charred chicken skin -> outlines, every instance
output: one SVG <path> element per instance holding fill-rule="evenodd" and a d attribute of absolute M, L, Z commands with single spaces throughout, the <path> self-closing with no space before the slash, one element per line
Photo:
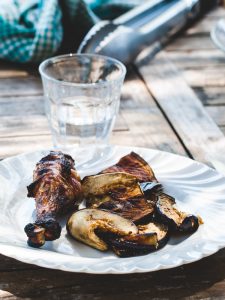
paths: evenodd
<path fill-rule="evenodd" d="M 26 225 L 24 230 L 28 237 L 28 245 L 35 247 L 40 247 L 47 241 L 51 241 L 59 238 L 61 233 L 61 227 L 56 218 L 74 209 L 78 206 L 82 199 L 82 192 L 80 179 L 74 167 L 74 161 L 71 156 L 59 152 L 51 151 L 50 154 L 42 158 L 37 164 L 33 174 L 33 182 L 27 187 L 28 191 L 28 197 L 32 197 L 35 198 L 36 210 L 36 219 L 35 223 L 30 223 Z"/>

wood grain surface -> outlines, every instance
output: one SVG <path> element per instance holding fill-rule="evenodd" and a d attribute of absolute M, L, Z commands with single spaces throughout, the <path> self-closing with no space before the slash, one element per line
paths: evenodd
<path fill-rule="evenodd" d="M 224 299 L 225 291 L 225 249 L 216 254 L 195 263 L 172 269 L 143 274 L 117 275 L 95 275 L 79 274 L 46 269 L 27 265 L 1 256 L 0 281 L 0 299 L 53 299 L 77 299 L 84 300 L 88 299 L 107 300 L 128 300 L 143 299 L 143 300 L 154 299 Z"/>
<path fill-rule="evenodd" d="M 115 144 L 141 146 L 159 149 L 191 157 L 209 163 L 205 157 L 205 149 L 216 141 L 223 141 L 225 129 L 225 54 L 216 48 L 211 41 L 209 34 L 212 27 L 219 18 L 225 17 L 225 11 L 222 7 L 209 12 L 206 17 L 184 32 L 179 36 L 161 53 L 152 61 L 145 60 L 129 69 L 127 78 L 123 88 L 120 113 L 110 141 Z M 0 255 L 0 299 L 75 299 L 86 300 L 90 299 L 123 300 L 144 299 L 225 299 L 225 249 L 217 253 L 194 263 L 173 269 L 144 274 L 116 275 L 96 275 L 78 274 L 46 269 L 23 263 L 7 257 Z M 0 61 L 0 159 L 23 152 L 52 146 L 50 133 L 44 111 L 44 102 L 41 81 L 38 75 L 37 67 L 25 67 Z"/>
<path fill-rule="evenodd" d="M 196 95 L 190 87 L 186 83 L 179 72 L 167 58 L 165 53 L 161 51 L 149 65 L 143 64 L 138 64 L 138 69 L 149 89 L 167 118 L 176 133 L 180 138 L 185 148 L 188 152 L 190 156 L 201 162 L 209 163 L 206 156 L 215 146 L 215 140 L 222 147 L 225 149 L 225 138 L 221 130 L 217 126 L 213 120 L 209 115 Z"/>

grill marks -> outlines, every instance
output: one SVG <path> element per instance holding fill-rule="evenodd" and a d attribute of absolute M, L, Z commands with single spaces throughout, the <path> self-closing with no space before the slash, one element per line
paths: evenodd
<path fill-rule="evenodd" d="M 97 175 L 85 177 L 83 180 L 82 185 L 84 191 L 84 195 L 87 200 L 87 206 L 97 208 L 108 210 L 116 213 L 137 223 L 143 220 L 150 220 L 154 211 L 155 201 L 147 201 L 139 184 L 141 182 L 151 181 L 158 182 L 153 171 L 146 161 L 136 153 L 132 152 L 131 153 L 121 158 L 118 163 L 104 170 Z M 156 200 L 152 192 L 151 194 L 151 200 Z"/>
<path fill-rule="evenodd" d="M 105 252 L 110 247 L 119 257 L 126 257 L 146 254 L 159 249 L 167 243 L 170 232 L 194 233 L 202 222 L 200 218 L 180 211 L 174 206 L 175 202 L 174 198 L 163 193 L 163 187 L 157 180 L 153 171 L 146 161 L 137 154 L 133 152 L 121 158 L 118 163 L 95 175 L 85 177 L 81 183 L 74 167 L 74 161 L 71 157 L 60 152 L 51 151 L 49 155 L 41 159 L 37 164 L 33 174 L 34 181 L 28 187 L 28 197 L 35 197 L 37 218 L 34 224 L 29 224 L 24 228 L 28 238 L 28 245 L 35 247 L 40 247 L 48 240 L 60 238 L 61 228 L 57 220 L 58 216 L 74 209 L 84 197 L 86 201 L 86 209 L 76 211 L 69 219 L 67 225 L 67 232 L 76 239 Z"/>
<path fill-rule="evenodd" d="M 82 185 L 84 196 L 86 199 L 86 203 L 87 207 L 92 208 L 97 208 L 107 210 L 118 214 L 136 223 L 141 221 L 144 219 L 150 219 L 152 215 L 154 210 L 154 206 L 152 202 L 148 202 L 145 197 L 135 176 L 125 173 L 120 172 L 111 173 L 101 174 L 94 176 L 90 176 L 83 178 Z"/>
<path fill-rule="evenodd" d="M 169 238 L 169 233 L 174 231 L 186 233 L 193 233 L 201 223 L 198 217 L 180 211 L 174 206 L 175 202 L 174 198 L 163 193 L 163 187 L 157 180 L 152 169 L 145 160 L 133 152 L 121 158 L 118 163 L 104 170 L 97 175 L 89 176 L 85 177 L 82 182 L 82 186 L 87 207 L 97 210 L 109 211 L 135 223 L 139 233 L 123 236 L 117 236 L 108 232 L 98 231 L 99 237 L 106 242 L 117 255 L 121 257 L 126 257 L 146 254 L 161 248 L 166 244 Z"/>
<path fill-rule="evenodd" d="M 45 242 L 45 240 L 53 240 L 59 238 L 62 229 L 56 219 L 59 216 L 64 214 L 69 211 L 74 209 L 80 202 L 82 194 L 81 191 L 81 184 L 79 176 L 78 176 L 74 167 L 74 161 L 71 156 L 64 154 L 61 152 L 51 151 L 48 155 L 42 158 L 37 164 L 33 174 L 34 181 L 27 187 L 28 191 L 28 197 L 34 197 L 36 206 L 36 220 L 34 224 L 29 224 L 25 227 L 25 231 L 28 237 L 28 245 L 35 247 L 41 247 Z"/>
<path fill-rule="evenodd" d="M 101 171 L 101 174 L 117 172 L 124 172 L 132 175 L 136 177 L 139 182 L 146 182 L 150 181 L 157 182 L 157 180 L 154 173 L 152 169 L 146 161 L 140 156 L 136 153 L 135 152 L 131 152 L 131 153 L 121 158 L 115 165 L 105 169 L 105 170 Z"/>

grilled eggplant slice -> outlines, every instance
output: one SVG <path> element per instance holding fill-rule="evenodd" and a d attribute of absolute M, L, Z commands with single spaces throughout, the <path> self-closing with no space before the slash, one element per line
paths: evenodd
<path fill-rule="evenodd" d="M 151 232 L 155 232 L 157 235 L 157 240 L 158 246 L 157 244 L 157 249 L 159 249 L 165 246 L 169 239 L 169 229 L 167 225 L 158 223 L 159 222 L 151 222 L 148 224 L 144 225 L 140 225 L 138 226 L 139 234 L 145 234 Z"/>
<path fill-rule="evenodd" d="M 87 207 L 91 206 L 94 208 L 107 201 L 112 199 L 113 195 L 112 196 L 112 191 L 116 191 L 117 195 L 116 197 L 120 199 L 124 199 L 128 196 L 133 197 L 140 194 L 140 189 L 136 177 L 132 175 L 120 172 L 115 173 L 101 174 L 100 175 L 90 176 L 85 177 L 82 181 L 82 187 Z"/>
<path fill-rule="evenodd" d="M 152 222 L 146 225 L 138 225 L 138 234 L 129 236 L 119 237 L 115 239 L 111 239 L 108 243 L 110 244 L 113 251 L 120 257 L 127 257 L 147 254 L 163 247 L 167 243 L 169 235 L 168 234 L 168 226 L 161 224 Z"/>
<path fill-rule="evenodd" d="M 152 169 L 146 161 L 140 156 L 136 153 L 135 152 L 131 152 L 131 153 L 121 158 L 118 163 L 102 171 L 101 170 L 101 174 L 110 173 L 120 172 L 124 172 L 130 174 L 134 176 L 138 179 L 139 182 L 149 182 L 154 181 L 152 182 L 157 182 L 157 180 L 154 173 Z"/>
<path fill-rule="evenodd" d="M 175 205 L 175 199 L 172 197 L 166 194 L 161 194 L 163 195 L 160 195 L 156 204 L 156 208 L 157 214 L 161 221 L 166 224 L 174 231 L 178 231 L 188 233 L 192 233 L 196 231 L 202 222 L 201 218 L 184 212 L 179 211 L 174 205 Z"/>
<path fill-rule="evenodd" d="M 102 251 L 107 251 L 108 247 L 107 243 L 100 237 L 103 233 L 108 236 L 128 236 L 132 234 L 136 234 L 138 231 L 138 229 L 134 223 L 118 215 L 105 211 L 97 209 L 83 209 L 74 213 L 69 219 L 67 223 L 67 230 L 70 235 L 74 238 L 92 247 Z"/>
<path fill-rule="evenodd" d="M 162 193 L 163 189 L 162 185 L 160 183 L 156 182 L 142 182 L 144 183 L 139 183 L 141 189 L 145 197 L 148 201 L 148 202 L 153 201 L 155 203 L 156 203 L 158 199 L 158 195 L 160 195 Z"/>
<path fill-rule="evenodd" d="M 150 253 L 156 250 L 157 248 L 157 238 L 156 233 L 151 233 L 147 235 L 147 234 L 143 237 L 137 237 L 136 239 L 134 238 L 130 240 L 126 238 L 118 238 L 110 241 L 109 243 L 113 251 L 117 256 L 122 257 L 129 257 L 143 255 Z M 140 239 L 141 241 L 143 243 L 140 243 Z"/>
<path fill-rule="evenodd" d="M 136 177 L 130 174 L 120 172 L 112 173 L 101 174 L 94 176 L 89 176 L 84 178 L 82 182 L 82 187 L 87 207 L 94 208 L 98 208 L 110 211 L 118 214 L 137 223 L 145 220 L 149 220 L 153 214 L 155 206 L 155 202 L 146 200 Z"/>

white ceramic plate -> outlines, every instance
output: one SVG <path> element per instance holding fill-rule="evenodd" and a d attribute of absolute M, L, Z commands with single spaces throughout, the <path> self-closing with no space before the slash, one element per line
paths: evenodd
<path fill-rule="evenodd" d="M 17 259 L 24 262 L 50 268 L 76 272 L 97 273 L 101 274 L 112 273 L 118 274 L 140 272 L 146 272 L 175 267 L 184 264 L 193 262 L 212 254 L 225 246 L 225 178 L 214 170 L 204 165 L 190 159 L 160 151 L 141 148 L 115 147 L 112 156 L 105 161 L 103 161 L 93 170 L 86 172 L 78 170 L 82 176 L 97 172 L 104 168 L 117 162 L 119 158 L 131 151 L 135 151 L 145 158 L 153 168 L 158 179 L 163 185 L 168 193 L 176 197 L 178 206 L 185 211 L 199 215 L 203 218 L 204 223 L 197 232 L 187 238 L 172 238 L 164 248 L 148 255 L 129 258 L 118 258 L 112 252 L 102 253 L 78 242 L 67 238 L 64 225 L 60 239 L 52 242 L 48 242 L 40 249 L 27 247 L 26 236 L 23 229 L 26 224 L 34 220 L 34 200 L 26 197 L 26 186 L 32 181 L 32 171 L 37 161 L 48 152 L 44 151 L 25 154 L 3 160 L 0 164 L 0 253 Z M 79 161 L 79 156 L 72 152 L 74 159 Z"/>

